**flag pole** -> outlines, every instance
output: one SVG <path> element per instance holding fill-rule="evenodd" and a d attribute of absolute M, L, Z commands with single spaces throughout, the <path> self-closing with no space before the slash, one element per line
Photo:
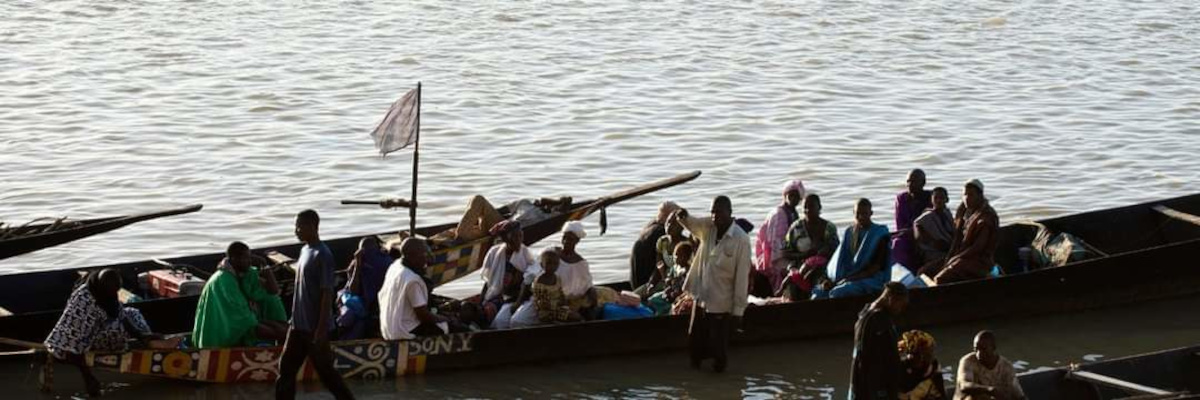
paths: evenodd
<path fill-rule="evenodd" d="M 414 206 L 409 209 L 410 219 L 410 235 L 415 237 L 417 204 L 418 178 L 419 152 L 420 130 L 420 124 L 421 86 L 421 82 L 417 83 L 417 104 L 415 128 L 415 135 L 412 171 L 412 186 L 411 201 Z"/>

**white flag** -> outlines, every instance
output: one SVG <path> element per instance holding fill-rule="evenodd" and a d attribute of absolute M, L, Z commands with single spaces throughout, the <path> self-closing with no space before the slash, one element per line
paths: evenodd
<path fill-rule="evenodd" d="M 383 155 L 402 149 L 415 142 L 416 138 L 417 106 L 418 100 L 417 89 L 412 89 L 392 105 L 384 118 L 371 134 L 379 151 Z"/>

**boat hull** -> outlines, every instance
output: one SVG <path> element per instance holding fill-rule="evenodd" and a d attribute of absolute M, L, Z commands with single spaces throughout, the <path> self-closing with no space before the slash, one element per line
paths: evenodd
<path fill-rule="evenodd" d="M 1097 374 L 1153 388 L 1175 393 L 1190 392 L 1193 396 L 1200 391 L 1200 346 L 1187 347 L 1091 363 L 1078 366 L 1078 370 Z M 1123 390 L 1103 386 L 1077 379 L 1068 378 L 1071 368 L 1056 368 L 1023 374 L 1018 377 L 1024 391 L 1029 399 L 1111 399 L 1124 398 L 1134 395 Z M 1185 398 L 1183 397 L 1155 397 L 1159 398 Z"/>

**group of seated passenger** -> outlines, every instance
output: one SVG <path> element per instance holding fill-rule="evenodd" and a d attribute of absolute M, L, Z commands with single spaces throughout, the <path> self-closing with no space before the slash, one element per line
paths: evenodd
<path fill-rule="evenodd" d="M 895 196 L 895 233 L 872 220 L 872 203 L 863 197 L 855 202 L 853 223 L 844 230 L 839 241 L 836 225 L 820 217 L 821 200 L 818 195 L 806 192 L 801 181 L 790 181 L 784 186 L 783 201 L 767 218 L 757 235 L 755 264 L 751 292 L 756 297 L 783 298 L 788 301 L 868 295 L 881 292 L 884 284 L 893 278 L 893 266 L 902 267 L 914 277 L 924 277 L 921 284 L 944 284 L 987 277 L 993 270 L 999 223 L 997 215 L 984 196 L 984 185 L 977 179 L 964 183 L 962 202 L 953 216 L 947 207 L 949 197 L 946 188 L 924 189 L 927 180 L 924 171 L 915 168 L 908 176 L 907 189 Z M 803 200 L 803 216 L 794 210 Z"/>
<path fill-rule="evenodd" d="M 588 236 L 581 221 L 564 223 L 560 244 L 541 251 L 536 257 L 524 242 L 523 228 L 571 205 L 571 198 L 526 199 L 506 205 L 511 217 L 506 219 L 481 196 L 472 199 L 459 226 L 430 239 L 437 242 L 473 240 L 487 236 L 497 238 L 484 257 L 481 271 L 484 284 L 477 302 L 431 305 L 431 286 L 424 271 L 429 261 L 429 243 L 414 237 L 401 243 L 397 260 L 373 237 L 363 238 L 348 269 L 346 286 L 336 295 L 336 330 L 340 340 L 378 336 L 391 339 L 475 329 L 497 329 L 603 318 L 611 305 L 644 306 L 649 314 L 662 315 L 689 311 L 691 298 L 683 286 L 698 246 L 681 222 L 670 217 L 680 206 L 664 201 L 657 218 L 646 227 L 631 253 L 633 292 L 624 293 L 594 285 L 588 261 L 578 251 L 579 242 Z M 953 216 L 947 207 L 949 193 L 941 187 L 926 191 L 924 172 L 918 169 L 909 173 L 907 190 L 895 196 L 896 233 L 873 221 L 873 204 L 866 198 L 855 201 L 853 223 L 839 235 L 837 225 L 822 217 L 821 196 L 807 192 L 799 180 L 786 183 L 781 203 L 768 217 L 757 234 L 750 292 L 755 296 L 793 301 L 877 294 L 892 277 L 894 264 L 937 284 L 987 277 L 993 266 L 999 219 L 983 194 L 983 183 L 973 179 L 964 185 L 962 203 Z M 197 347 L 223 347 L 279 341 L 287 334 L 287 319 L 272 270 L 243 243 L 235 241 L 205 287 L 199 303 L 192 340 Z M 754 226 L 739 219 L 743 231 L 749 232 Z"/>

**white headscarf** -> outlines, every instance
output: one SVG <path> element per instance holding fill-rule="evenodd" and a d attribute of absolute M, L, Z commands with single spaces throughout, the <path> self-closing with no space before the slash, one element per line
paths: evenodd
<path fill-rule="evenodd" d="M 565 223 L 562 229 L 562 233 L 570 233 L 574 234 L 577 238 L 581 239 L 585 238 L 587 234 L 584 228 L 582 221 L 574 220 L 576 221 L 569 221 Z"/>

